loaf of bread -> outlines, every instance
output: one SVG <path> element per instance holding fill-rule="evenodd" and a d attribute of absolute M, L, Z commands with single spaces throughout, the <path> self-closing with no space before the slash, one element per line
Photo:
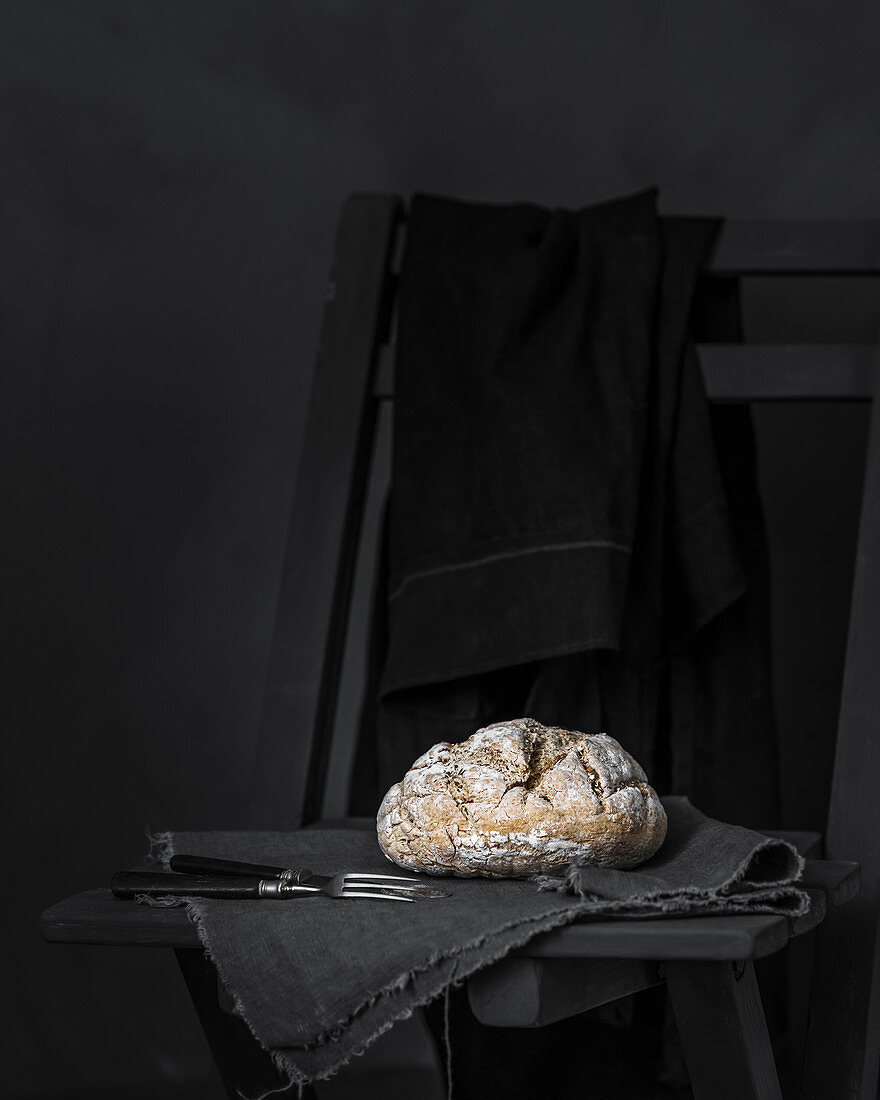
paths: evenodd
<path fill-rule="evenodd" d="M 417 759 L 401 781 L 390 788 L 382 801 L 377 818 L 379 844 L 387 857 L 402 868 L 435 874 L 466 876 L 516 877 L 563 867 L 573 860 L 615 868 L 632 868 L 657 852 L 666 834 L 666 814 L 641 767 L 612 736 L 548 727 L 528 717 L 487 725 L 460 744 L 438 743 Z"/>

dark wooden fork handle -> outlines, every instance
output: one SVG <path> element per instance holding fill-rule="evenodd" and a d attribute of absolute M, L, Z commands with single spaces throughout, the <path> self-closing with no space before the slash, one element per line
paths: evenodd
<path fill-rule="evenodd" d="M 252 875 L 246 878 L 229 876 L 172 874 L 165 872 L 149 872 L 121 871 L 112 876 L 110 885 L 113 895 L 123 898 L 133 898 L 140 895 L 157 896 L 189 896 L 223 898 L 256 898 L 260 896 L 259 889 L 261 877 Z"/>

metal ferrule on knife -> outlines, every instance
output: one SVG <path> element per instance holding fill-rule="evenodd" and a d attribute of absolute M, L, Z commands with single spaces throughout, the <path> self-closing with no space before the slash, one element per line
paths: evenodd
<path fill-rule="evenodd" d="M 258 887 L 259 898 L 280 898 L 289 897 L 295 894 L 317 892 L 315 888 L 301 887 L 300 888 L 281 877 L 272 879 L 260 880 Z"/>

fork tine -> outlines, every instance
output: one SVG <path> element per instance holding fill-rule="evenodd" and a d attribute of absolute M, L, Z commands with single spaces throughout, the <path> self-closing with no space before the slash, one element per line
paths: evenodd
<path fill-rule="evenodd" d="M 412 886 L 404 886 L 399 884 L 367 883 L 356 881 L 347 881 L 344 886 L 369 889 L 374 888 L 384 888 L 409 895 L 415 898 L 441 898 L 450 896 L 450 892 L 420 884 Z"/>
<path fill-rule="evenodd" d="M 381 900 L 393 900 L 411 903 L 415 902 L 416 898 L 414 897 L 390 891 L 383 891 L 376 889 L 353 890 L 344 886 L 340 896 L 344 898 L 369 898 Z"/>
<path fill-rule="evenodd" d="M 388 880 L 399 881 L 414 884 L 418 884 L 422 881 L 412 876 L 401 876 L 386 874 L 351 872 L 346 872 L 346 880 L 351 879 Z"/>

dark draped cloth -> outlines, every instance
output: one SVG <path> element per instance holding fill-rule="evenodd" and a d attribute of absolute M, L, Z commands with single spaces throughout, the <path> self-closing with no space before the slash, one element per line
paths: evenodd
<path fill-rule="evenodd" d="M 768 568 L 763 522 L 756 486 L 754 439 L 747 407 L 709 407 L 694 349 L 695 340 L 738 340 L 738 305 L 733 281 L 700 279 L 721 225 L 717 219 L 659 217 L 654 190 L 576 211 L 521 205 L 473 204 L 420 195 L 413 200 L 399 290 L 392 480 L 372 658 L 372 688 L 364 708 L 353 809 L 368 814 L 419 754 L 438 741 L 459 741 L 490 722 L 519 716 L 616 737 L 643 766 L 662 793 L 685 795 L 713 817 L 755 828 L 773 827 L 777 817 L 777 754 L 770 686 Z M 517 1087 L 532 1066 L 563 1057 L 585 1025 L 578 1019 L 514 1037 L 475 1025 L 460 994 L 450 1002 L 454 1060 L 483 1050 L 493 1063 L 494 1096 Z M 658 1053 L 658 1005 L 646 1012 L 644 994 L 624 1035 L 592 1013 L 590 1040 L 604 1057 L 632 1066 L 633 1050 Z M 468 1100 L 467 1074 L 456 1074 L 456 1097 Z M 577 1074 L 570 1074 L 571 1095 L 580 1095 Z M 564 1074 L 554 1085 L 566 1097 Z"/>
<path fill-rule="evenodd" d="M 400 284 L 392 483 L 374 665 L 380 706 L 368 705 L 358 770 L 359 812 L 372 812 L 382 794 L 426 748 L 438 741 L 460 741 L 488 722 L 519 716 L 587 731 L 608 731 L 633 754 L 663 793 L 684 794 L 716 817 L 752 827 L 772 827 L 776 817 L 776 747 L 768 673 L 766 546 L 756 488 L 754 442 L 746 408 L 709 408 L 694 350 L 694 337 L 737 338 L 736 302 L 725 292 L 705 292 L 698 281 L 721 224 L 715 219 L 659 218 L 654 190 L 572 212 L 522 204 L 495 207 L 418 195 L 413 201 Z"/>

